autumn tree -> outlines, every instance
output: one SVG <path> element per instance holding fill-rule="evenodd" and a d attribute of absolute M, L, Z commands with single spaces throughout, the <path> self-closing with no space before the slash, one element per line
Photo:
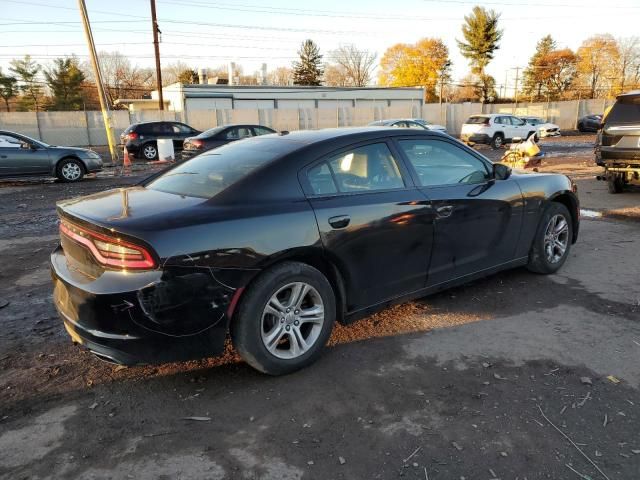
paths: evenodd
<path fill-rule="evenodd" d="M 548 53 L 541 64 L 546 73 L 545 76 L 545 89 L 550 99 L 557 100 L 565 98 L 571 91 L 574 85 L 574 81 L 577 75 L 577 63 L 578 59 L 575 53 L 571 49 L 567 49 L 554 50 Z"/>
<path fill-rule="evenodd" d="M 583 41 L 577 52 L 578 61 L 577 66 L 578 73 L 584 85 L 587 86 L 589 98 L 596 98 L 598 90 L 617 78 L 616 65 L 619 61 L 620 54 L 617 43 L 611 35 L 607 34 L 603 35 L 595 35 Z"/>
<path fill-rule="evenodd" d="M 196 71 L 192 69 L 189 65 L 182 61 L 177 61 L 162 68 L 162 77 L 164 86 L 176 83 L 189 84 L 198 83 L 198 76 Z"/>
<path fill-rule="evenodd" d="M 380 64 L 379 82 L 383 85 L 390 86 L 422 86 L 425 90 L 425 101 L 432 101 L 437 98 L 436 87 L 440 80 L 446 81 L 449 77 L 450 62 L 448 49 L 442 40 L 434 38 L 425 38 L 420 40 L 415 44 L 397 44 L 387 49 L 381 59 Z"/>
<path fill-rule="evenodd" d="M 291 69 L 287 67 L 279 67 L 267 73 L 267 82 L 269 85 L 280 86 L 284 86 L 291 85 L 293 81 L 293 73 Z"/>
<path fill-rule="evenodd" d="M 0 67 L 0 97 L 4 100 L 6 107 L 6 111 L 9 112 L 10 110 L 10 105 L 9 101 L 13 98 L 17 96 L 18 93 L 17 80 L 18 79 L 12 76 L 3 74 Z"/>
<path fill-rule="evenodd" d="M 342 45 L 337 50 L 332 51 L 330 55 L 335 66 L 334 70 L 336 75 L 343 77 L 343 86 L 364 87 L 371 81 L 371 75 L 377 55 L 366 50 L 359 50 L 353 45 Z M 341 73 L 341 75 L 336 74 Z"/>
<path fill-rule="evenodd" d="M 53 66 L 44 71 L 46 82 L 51 92 L 52 96 L 51 100 L 47 106 L 49 110 L 81 110 L 83 106 L 82 84 L 86 80 L 83 72 L 79 69 L 77 59 L 75 58 L 58 58 L 53 61 Z"/>
<path fill-rule="evenodd" d="M 543 98 L 543 94 L 548 81 L 548 72 L 546 67 L 549 54 L 556 49 L 556 43 L 550 35 L 547 35 L 539 40 L 536 46 L 536 50 L 529 61 L 527 68 L 523 71 L 523 93 L 531 96 L 533 100 L 539 100 Z"/>
<path fill-rule="evenodd" d="M 469 60 L 472 74 L 476 75 L 482 83 L 482 97 L 484 102 L 491 97 L 491 88 L 495 89 L 495 79 L 485 73 L 486 67 L 494 57 L 494 53 L 499 47 L 499 43 L 504 32 L 497 27 L 500 15 L 492 10 L 488 10 L 479 6 L 475 6 L 470 15 L 465 16 L 465 22 L 462 26 L 463 41 L 457 40 L 458 46 L 462 55 Z"/>
<path fill-rule="evenodd" d="M 10 62 L 10 71 L 15 74 L 19 82 L 19 88 L 22 93 L 22 96 L 19 101 L 19 109 L 25 111 L 33 110 L 37 111 L 41 109 L 44 99 L 44 94 L 40 78 L 41 66 L 31 59 L 30 55 L 26 55 L 22 60 L 15 59 Z"/>
<path fill-rule="evenodd" d="M 299 61 L 293 62 L 293 82 L 295 85 L 316 86 L 321 85 L 322 75 L 323 77 L 322 58 L 319 48 L 312 40 L 308 39 L 302 43 L 300 50 L 298 51 Z"/>

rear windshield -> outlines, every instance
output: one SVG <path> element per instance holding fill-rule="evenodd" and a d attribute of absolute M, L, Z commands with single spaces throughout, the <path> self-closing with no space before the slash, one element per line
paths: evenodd
<path fill-rule="evenodd" d="M 633 98 L 626 98 L 618 99 L 607 116 L 606 121 L 607 124 L 625 124 L 629 123 L 640 124 L 640 97 Z"/>
<path fill-rule="evenodd" d="M 248 175 L 255 170 L 269 163 L 293 148 L 289 142 L 283 142 L 271 139 L 254 138 L 253 139 L 238 141 L 198 156 L 170 170 L 148 183 L 146 187 L 150 189 L 180 195 L 205 198 L 211 198 Z"/>
<path fill-rule="evenodd" d="M 470 116 L 466 123 L 469 124 L 483 124 L 488 125 L 489 123 L 489 117 L 476 116 L 472 116 L 471 118 Z"/>

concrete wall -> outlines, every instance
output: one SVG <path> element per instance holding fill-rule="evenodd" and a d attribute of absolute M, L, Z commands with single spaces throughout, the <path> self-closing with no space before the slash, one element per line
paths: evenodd
<path fill-rule="evenodd" d="M 232 109 L 231 104 L 217 98 L 212 105 L 212 99 L 199 99 L 189 98 L 186 111 L 156 110 L 144 110 L 133 112 L 121 110 L 111 112 L 113 130 L 117 140 L 122 131 L 131 123 L 162 120 L 181 121 L 201 130 L 232 123 L 253 123 L 266 125 L 278 130 L 293 130 L 365 125 L 373 121 L 388 118 L 411 118 L 420 117 L 432 122 L 445 125 L 450 134 L 458 135 L 462 124 L 471 114 L 484 113 L 510 113 L 540 116 L 558 124 L 563 130 L 573 130 L 579 116 L 601 113 L 614 101 L 610 100 L 592 100 L 522 104 L 485 104 L 474 103 L 421 105 L 410 100 L 401 100 L 389 103 L 371 100 L 357 101 L 354 108 L 352 100 L 326 100 L 319 102 L 317 109 L 315 100 L 280 100 L 277 109 L 262 101 L 244 104 Z M 0 129 L 18 132 L 49 143 L 60 145 L 90 146 L 107 145 L 101 112 L 81 112 L 0 112 Z"/>

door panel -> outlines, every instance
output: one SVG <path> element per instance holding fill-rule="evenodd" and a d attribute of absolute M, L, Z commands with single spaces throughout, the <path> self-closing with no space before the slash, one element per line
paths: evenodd
<path fill-rule="evenodd" d="M 433 250 L 428 275 L 428 285 L 435 285 L 507 262 L 514 258 L 522 221 L 523 203 L 521 191 L 514 180 L 496 181 L 492 179 L 490 165 L 463 147 L 445 140 L 425 139 L 401 139 L 397 143 L 414 170 L 420 189 L 431 202 L 435 217 Z"/>
<path fill-rule="evenodd" d="M 50 172 L 51 168 L 49 155 L 46 149 L 20 138 L 7 134 L 3 134 L 3 141 L 0 145 L 0 174 L 5 175 L 21 175 L 46 174 Z"/>
<path fill-rule="evenodd" d="M 323 244 L 329 256 L 338 263 L 347 283 L 348 310 L 352 311 L 379 303 L 383 301 L 424 287 L 433 237 L 433 211 L 424 195 L 416 189 L 404 190 L 397 191 L 314 198 L 310 200 L 316 216 Z"/>
<path fill-rule="evenodd" d="M 305 172 L 306 187 L 311 193 L 309 200 L 314 210 L 325 252 L 339 267 L 346 282 L 348 311 L 358 310 L 424 287 L 433 238 L 433 210 L 423 193 L 411 185 L 411 179 L 401 174 L 404 169 L 396 160 L 385 141 L 346 149 L 325 158 Z"/>

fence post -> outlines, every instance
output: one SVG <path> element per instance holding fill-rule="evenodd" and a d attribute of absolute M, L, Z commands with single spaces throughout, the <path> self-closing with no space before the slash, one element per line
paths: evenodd
<path fill-rule="evenodd" d="M 41 127 L 40 126 L 39 111 L 36 111 L 36 125 L 38 133 L 38 136 L 40 141 L 44 141 L 42 137 Z"/>
<path fill-rule="evenodd" d="M 87 136 L 88 146 L 90 147 L 94 146 L 92 144 L 90 130 L 89 126 L 88 115 L 85 107 L 84 109 L 84 113 L 85 125 Z"/>

